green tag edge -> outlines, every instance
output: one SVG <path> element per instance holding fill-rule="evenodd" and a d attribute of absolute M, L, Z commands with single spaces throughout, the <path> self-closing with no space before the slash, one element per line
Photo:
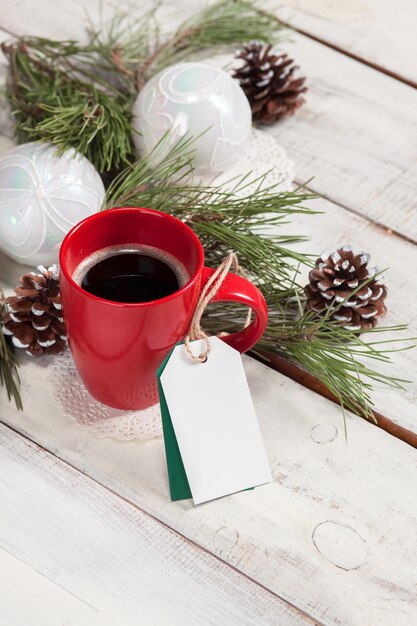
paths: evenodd
<path fill-rule="evenodd" d="M 165 396 L 163 390 L 160 378 L 174 350 L 179 345 L 183 345 L 181 341 L 171 350 L 157 371 L 157 380 L 164 438 L 164 443 L 166 458 L 170 491 L 171 501 L 175 501 L 187 499 L 191 499 L 192 495 L 180 452 Z"/>

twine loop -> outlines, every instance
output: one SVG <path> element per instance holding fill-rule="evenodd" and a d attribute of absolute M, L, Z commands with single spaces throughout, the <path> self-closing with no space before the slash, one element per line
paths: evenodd
<path fill-rule="evenodd" d="M 204 363 L 207 359 L 211 349 L 211 345 L 209 337 L 201 327 L 201 318 L 207 306 L 218 292 L 231 267 L 236 274 L 243 273 L 239 266 L 237 257 L 235 253 L 230 253 L 221 263 L 204 286 L 198 300 L 190 325 L 189 331 L 184 340 L 184 345 L 187 355 L 195 362 Z M 204 339 L 206 346 L 205 350 L 199 355 L 194 354 L 190 345 L 190 340 Z M 250 324 L 252 312 L 249 308 L 243 328 L 245 328 Z M 218 336 L 224 336 L 228 334 L 223 332 Z"/>

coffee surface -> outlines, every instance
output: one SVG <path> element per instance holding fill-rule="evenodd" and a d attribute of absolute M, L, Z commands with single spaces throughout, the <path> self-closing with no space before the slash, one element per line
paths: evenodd
<path fill-rule="evenodd" d="M 82 278 L 81 287 L 86 291 L 96 296 L 112 301 L 126 303 L 136 303 L 147 302 L 160 299 L 172 294 L 182 286 L 181 281 L 175 268 L 158 257 L 137 250 L 121 252 L 105 257 L 88 268 Z"/>

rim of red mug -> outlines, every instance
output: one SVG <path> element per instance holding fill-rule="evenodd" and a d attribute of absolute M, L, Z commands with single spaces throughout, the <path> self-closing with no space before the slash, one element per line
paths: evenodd
<path fill-rule="evenodd" d="M 192 229 L 178 218 L 160 211 L 146 207 L 116 207 L 109 209 L 103 210 L 86 217 L 71 228 L 62 241 L 59 254 L 59 260 L 60 270 L 65 276 L 71 285 L 84 295 L 95 300 L 114 306 L 133 308 L 144 307 L 155 304 L 161 304 L 172 300 L 192 287 L 198 278 L 204 266 L 204 249 L 199 239 Z M 110 300 L 91 294 L 76 283 L 63 263 L 63 258 L 67 249 L 70 244 L 70 240 L 76 231 L 83 227 L 84 223 L 100 219 L 110 212 L 115 212 L 118 211 L 129 212 L 131 213 L 139 211 L 156 215 L 161 216 L 169 221 L 180 224 L 188 233 L 193 241 L 196 245 L 198 256 L 197 268 L 185 285 L 171 294 L 162 298 L 145 302 L 131 303 L 126 303 Z"/>

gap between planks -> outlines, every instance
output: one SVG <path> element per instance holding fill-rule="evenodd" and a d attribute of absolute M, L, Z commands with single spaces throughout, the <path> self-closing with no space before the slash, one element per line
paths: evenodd
<path fill-rule="evenodd" d="M 340 406 L 341 404 L 337 397 L 319 380 L 293 362 L 281 356 L 254 348 L 249 353 L 252 357 L 276 371 L 288 377 L 302 386 L 305 387 Z M 383 430 L 394 437 L 399 439 L 412 447 L 417 449 L 417 434 L 407 429 L 396 423 L 376 410 L 372 410 L 376 421 L 366 420 L 370 423 Z M 365 420 L 364 416 L 350 409 L 350 412 Z"/>
<path fill-rule="evenodd" d="M 50 583 L 58 587 L 67 594 L 68 594 L 86 606 L 90 608 L 96 612 L 98 612 L 98 609 L 87 601 L 59 583 L 51 577 L 48 576 L 39 569 L 35 568 L 32 564 L 30 567 L 35 573 L 44 578 Z M 29 566 L 27 562 L 23 559 L 14 553 L 10 550 L 8 550 L 3 546 L 1 546 L 0 549 L 7 553 L 11 557 L 16 560 L 24 566 Z M 6 427 L 12 432 L 14 432 L 19 435 L 24 439 L 31 442 L 35 445 L 40 448 L 40 446 L 9 427 Z M 56 456 L 49 452 L 50 451 L 44 451 L 52 456 Z M 5 425 L 2 423 L 3 427 Z"/>
<path fill-rule="evenodd" d="M 170 525 L 164 522 L 154 515 L 141 507 L 129 499 L 118 493 L 113 489 L 104 483 L 94 478 L 84 471 L 73 465 L 35 440 L 26 433 L 22 432 L 0 419 L 0 424 L 5 428 L 46 453 L 55 458 L 74 471 L 82 475 L 90 481 L 98 485 L 116 498 L 123 501 L 130 506 L 182 539 L 189 544 L 202 551 L 220 563 L 244 578 L 288 606 L 288 608 L 302 617 L 313 626 L 325 626 L 325 623 L 319 621 L 294 604 L 267 587 L 235 566 L 220 557 L 204 546 L 186 536 Z"/>
<path fill-rule="evenodd" d="M 356 54 L 321 37 L 316 35 L 309 31 L 293 25 L 289 22 L 276 17 L 276 20 L 288 28 L 308 38 L 350 58 L 353 60 L 390 77 L 411 87 L 417 89 L 417 82 L 407 78 L 378 64 L 367 59 L 360 55 Z"/>
<path fill-rule="evenodd" d="M 333 198 L 329 195 L 318 192 L 310 184 L 305 184 L 296 177 L 293 182 L 296 186 L 300 187 L 313 194 L 316 194 L 318 197 L 328 201 L 345 211 L 353 214 L 369 223 L 371 225 L 387 234 L 392 235 L 404 241 L 413 245 L 417 245 L 417 240 L 410 237 L 392 228 L 353 208 Z"/>

